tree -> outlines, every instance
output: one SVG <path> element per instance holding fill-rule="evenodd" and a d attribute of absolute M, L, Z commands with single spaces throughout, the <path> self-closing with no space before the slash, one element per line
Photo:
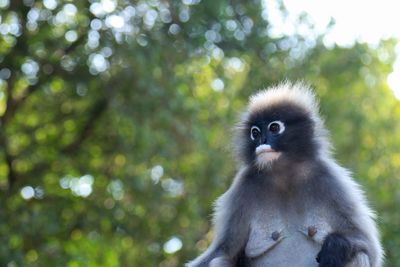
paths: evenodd
<path fill-rule="evenodd" d="M 397 159 L 398 127 L 391 123 L 399 114 L 399 105 L 389 91 L 384 81 L 390 69 L 393 42 L 384 42 L 376 50 L 360 43 L 354 47 L 326 49 L 319 40 L 309 47 L 307 39 L 299 35 L 272 38 L 262 1 L 139 1 L 46 1 L 41 2 L 31 1 L 2 1 L 0 17 L 0 186 L 1 190 L 0 231 L 0 265 L 24 266 L 177 266 L 197 255 L 210 242 L 209 216 L 213 200 L 226 189 L 234 172 L 233 160 L 229 152 L 230 129 L 251 92 L 288 78 L 303 79 L 313 84 L 322 99 L 321 104 L 340 156 L 340 160 L 357 173 L 382 217 L 383 236 L 388 252 L 388 264 L 400 263 L 400 257 L 394 249 L 399 244 L 394 223 L 399 215 L 393 203 L 398 189 L 395 180 L 400 163 Z"/>

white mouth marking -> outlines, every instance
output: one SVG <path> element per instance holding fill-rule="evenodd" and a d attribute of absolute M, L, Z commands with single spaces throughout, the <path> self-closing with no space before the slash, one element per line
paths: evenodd
<path fill-rule="evenodd" d="M 278 152 L 271 148 L 271 146 L 266 144 L 262 144 L 257 147 L 255 151 L 257 156 L 256 159 L 256 165 L 257 163 L 259 169 L 262 169 L 266 167 L 271 166 L 270 164 L 275 160 L 276 160 L 280 157 L 281 153 L 282 152 Z"/>
<path fill-rule="evenodd" d="M 262 153 L 272 153 L 276 152 L 275 150 L 271 148 L 271 146 L 266 144 L 262 144 L 257 147 L 255 151 L 257 155 L 261 154 Z"/>

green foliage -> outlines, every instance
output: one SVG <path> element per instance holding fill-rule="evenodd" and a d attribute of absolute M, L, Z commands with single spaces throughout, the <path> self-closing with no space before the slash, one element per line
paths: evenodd
<path fill-rule="evenodd" d="M 360 43 L 350 48 L 326 48 L 318 38 L 314 45 L 299 35 L 276 38 L 270 36 L 261 1 L 141 1 L 33 1 L 1 1 L 0 14 L 0 225 L 0 266 L 180 266 L 208 246 L 212 235 L 209 221 L 213 200 L 226 190 L 235 172 L 234 162 L 229 148 L 232 126 L 251 93 L 287 78 L 294 80 L 302 79 L 312 84 L 321 99 L 321 109 L 331 133 L 339 162 L 353 170 L 359 182 L 365 186 L 373 207 L 378 211 L 383 240 L 387 254 L 387 266 L 400 266 L 399 212 L 396 206 L 400 199 L 397 175 L 400 171 L 400 126 L 396 122 L 400 117 L 400 105 L 386 85 L 386 76 L 390 73 L 395 41 L 384 41 L 376 49 Z M 183 247 L 177 251 L 164 245 L 171 240 L 181 240 Z"/>

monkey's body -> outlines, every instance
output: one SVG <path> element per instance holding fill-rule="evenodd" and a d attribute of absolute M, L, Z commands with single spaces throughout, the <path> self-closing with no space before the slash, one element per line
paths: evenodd
<path fill-rule="evenodd" d="M 258 186 L 255 184 L 250 186 L 255 186 L 259 188 L 257 191 L 250 190 L 254 198 L 261 200 L 253 210 L 249 210 L 247 218 L 249 225 L 248 235 L 245 246 L 245 258 L 246 266 L 252 266 L 256 267 L 261 266 L 267 267 L 271 266 L 317 266 L 316 257 L 321 247 L 323 238 L 320 236 L 328 232 L 331 224 L 331 218 L 325 211 L 321 202 L 314 203 L 301 203 L 302 196 L 296 196 L 296 194 L 307 194 L 306 190 L 302 190 L 290 193 L 287 199 L 279 199 L 273 191 L 269 190 L 276 186 L 262 184 Z M 263 175 L 260 175 L 252 178 L 261 180 Z M 265 191 L 262 190 L 263 186 Z"/>
<path fill-rule="evenodd" d="M 217 225 L 222 220 L 231 225 L 247 225 L 249 228 L 232 229 L 235 233 L 234 245 L 239 245 L 238 240 L 245 242 L 240 245 L 244 250 L 240 260 L 247 266 L 255 267 L 284 266 L 318 266 L 316 259 L 325 238 L 329 233 L 337 231 L 363 235 L 358 226 L 359 222 L 351 221 L 353 215 L 358 215 L 357 204 L 350 199 L 345 199 L 344 187 L 337 178 L 331 176 L 327 166 L 322 162 L 303 162 L 298 165 L 307 166 L 307 173 L 296 173 L 284 167 L 286 173 L 291 175 L 290 179 L 296 179 L 298 183 L 289 187 L 282 187 L 281 183 L 284 178 L 279 177 L 279 173 L 276 169 L 273 175 L 267 172 L 254 173 L 250 170 L 244 170 L 231 187 L 217 202 L 217 214 L 221 214 L 221 218 L 217 215 L 216 220 Z M 339 204 L 335 194 L 342 196 Z M 323 188 L 327 186 L 330 188 L 329 192 Z M 255 206 L 248 206 L 249 201 Z M 226 220 L 230 217 L 232 221 Z M 240 220 L 239 224 L 234 222 Z M 244 235 L 240 239 L 239 235 Z M 361 237 L 359 242 L 363 241 Z"/>
<path fill-rule="evenodd" d="M 284 98 L 279 101 L 273 98 L 260 106 L 260 96 L 251 103 L 243 128 L 243 135 L 255 124 L 261 135 L 264 121 L 270 126 L 279 117 L 279 123 L 284 130 L 270 135 L 252 147 L 248 144 L 242 145 L 239 152 L 246 157 L 242 160 L 247 163 L 241 168 L 228 191 L 217 200 L 214 219 L 215 235 L 213 242 L 206 252 L 190 263 L 189 267 L 232 267 L 236 266 L 257 267 L 323 267 L 381 267 L 382 251 L 377 230 L 373 220 L 373 215 L 367 205 L 362 192 L 346 170 L 337 165 L 323 146 L 322 127 L 312 109 L 308 110 L 303 105 L 291 106 L 294 102 Z M 273 146 L 254 156 L 254 152 L 265 144 Z M 294 92 L 284 88 L 284 94 L 293 94 L 308 93 L 303 89 Z M 313 131 L 304 128 L 310 127 L 315 127 Z M 269 161 L 267 166 L 260 160 Z M 279 153 L 272 156 L 265 154 Z M 310 116 L 313 120 L 306 121 Z"/>

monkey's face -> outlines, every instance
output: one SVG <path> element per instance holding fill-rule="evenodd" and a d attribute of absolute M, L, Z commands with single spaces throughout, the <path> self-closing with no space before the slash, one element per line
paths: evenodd
<path fill-rule="evenodd" d="M 278 161 L 283 157 L 292 160 L 300 160 L 305 159 L 314 155 L 316 150 L 315 142 L 313 137 L 314 129 L 314 124 L 306 111 L 301 108 L 289 103 L 282 103 L 270 107 L 250 112 L 243 129 L 242 138 L 245 138 L 244 152 L 247 163 L 253 162 L 259 167 L 263 168 L 271 165 L 273 162 Z"/>

